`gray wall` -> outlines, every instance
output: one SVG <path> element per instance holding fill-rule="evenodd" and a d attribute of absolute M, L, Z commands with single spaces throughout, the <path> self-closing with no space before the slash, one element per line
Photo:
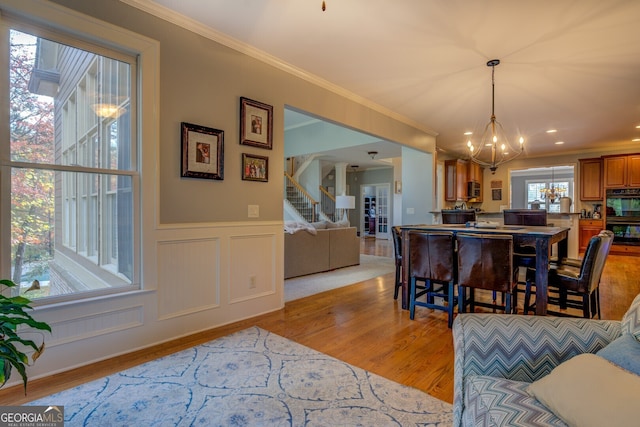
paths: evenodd
<path fill-rule="evenodd" d="M 58 3 L 160 41 L 161 45 L 160 100 L 160 183 L 159 217 L 161 223 L 179 223 L 247 220 L 247 204 L 260 205 L 260 220 L 282 220 L 282 177 L 284 169 L 284 142 L 283 117 L 285 104 L 386 139 L 430 150 L 435 148 L 435 138 L 421 130 L 398 121 L 272 66 L 115 0 L 88 1 L 84 0 L 55 0 Z M 202 125 L 224 130 L 225 144 L 224 181 L 214 181 L 180 178 L 180 125 L 181 121 Z M 239 145 L 239 99 L 241 95 L 274 106 L 273 150 L 269 151 L 257 148 Z M 260 183 L 241 180 L 241 154 L 244 152 L 269 156 L 269 183 Z"/>
<path fill-rule="evenodd" d="M 432 223 L 432 216 L 429 212 L 433 210 L 434 202 L 435 175 L 434 166 L 433 155 L 405 147 L 403 147 L 402 153 L 402 224 L 428 224 Z"/>

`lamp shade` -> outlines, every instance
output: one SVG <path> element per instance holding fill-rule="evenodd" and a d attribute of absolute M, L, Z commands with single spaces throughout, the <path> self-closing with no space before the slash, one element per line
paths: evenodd
<path fill-rule="evenodd" d="M 347 196 L 341 195 L 343 196 L 336 196 L 335 208 L 339 209 L 355 209 L 355 196 Z"/>

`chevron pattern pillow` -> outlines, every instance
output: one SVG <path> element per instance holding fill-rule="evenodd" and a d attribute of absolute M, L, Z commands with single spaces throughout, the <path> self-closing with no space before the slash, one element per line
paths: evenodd
<path fill-rule="evenodd" d="M 636 340 L 640 341 L 640 293 L 635 298 L 630 307 L 623 317 L 621 324 L 621 328 L 623 333 L 629 333 L 633 335 Z"/>

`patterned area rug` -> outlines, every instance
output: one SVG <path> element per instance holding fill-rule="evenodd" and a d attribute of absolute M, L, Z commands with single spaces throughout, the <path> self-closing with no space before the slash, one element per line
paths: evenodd
<path fill-rule="evenodd" d="M 302 276 L 285 280 L 284 288 L 285 302 L 290 301 L 352 284 L 377 277 L 386 274 L 395 272 L 395 262 L 393 258 L 361 254 L 360 257 L 360 265 L 341 268 L 332 271 Z"/>
<path fill-rule="evenodd" d="M 65 426 L 342 426 L 448 426 L 452 424 L 452 406 L 418 390 L 398 384 L 259 328 L 254 327 L 121 372 L 32 402 L 28 405 L 64 405 Z"/>

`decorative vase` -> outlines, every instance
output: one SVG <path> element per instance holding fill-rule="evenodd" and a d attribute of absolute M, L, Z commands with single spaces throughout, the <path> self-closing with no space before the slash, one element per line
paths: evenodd
<path fill-rule="evenodd" d="M 569 213 L 570 211 L 570 207 L 572 203 L 572 199 L 569 197 L 560 197 L 560 213 Z"/>

